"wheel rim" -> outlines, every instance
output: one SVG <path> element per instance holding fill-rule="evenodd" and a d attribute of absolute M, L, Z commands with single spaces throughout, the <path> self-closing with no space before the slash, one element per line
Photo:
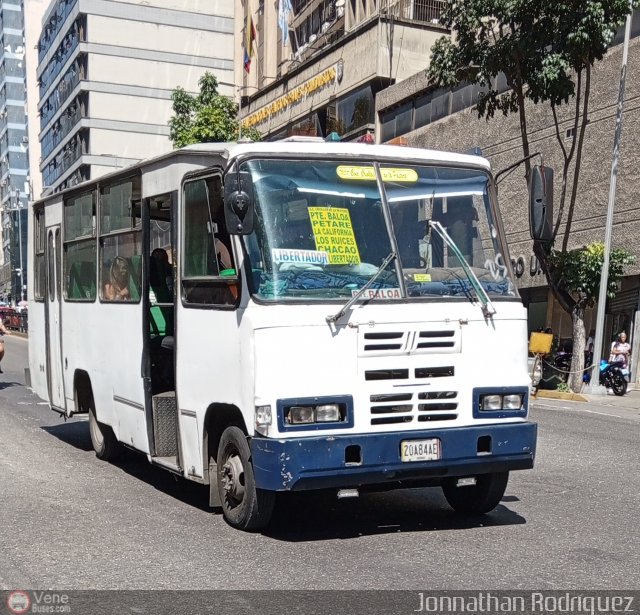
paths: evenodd
<path fill-rule="evenodd" d="M 624 381 L 620 378 L 615 376 L 612 383 L 612 387 L 615 393 L 621 393 L 624 389 L 624 385 L 625 385 Z"/>
<path fill-rule="evenodd" d="M 231 450 L 228 455 L 221 469 L 221 482 L 227 502 L 233 506 L 237 506 L 243 501 L 245 492 L 245 476 L 244 469 L 241 458 L 238 450 Z"/>
<path fill-rule="evenodd" d="M 103 437 L 94 414 L 91 410 L 90 413 L 90 431 L 93 439 L 98 448 L 102 446 L 103 441 Z"/>

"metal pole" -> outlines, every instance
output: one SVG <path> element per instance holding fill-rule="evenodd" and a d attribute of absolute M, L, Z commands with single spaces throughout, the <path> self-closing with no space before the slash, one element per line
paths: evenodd
<path fill-rule="evenodd" d="M 604 256 L 598 300 L 594 343 L 593 362 L 589 392 L 593 394 L 606 394 L 606 388 L 599 385 L 599 367 L 602 355 L 602 349 L 608 282 L 608 277 L 611 243 L 618 165 L 620 146 L 625 85 L 628 53 L 632 16 L 631 8 L 626 21 L 620 79 L 613 152 L 607 215 L 605 229 Z"/>
<path fill-rule="evenodd" d="M 23 266 L 23 256 L 22 243 L 21 220 L 21 209 L 19 206 L 17 210 L 18 214 L 19 252 L 20 264 L 20 297 L 22 302 L 24 299 L 24 282 L 23 275 L 24 271 Z"/>

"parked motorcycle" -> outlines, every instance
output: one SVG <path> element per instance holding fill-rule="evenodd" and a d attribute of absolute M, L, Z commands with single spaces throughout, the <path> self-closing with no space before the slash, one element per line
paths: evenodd
<path fill-rule="evenodd" d="M 553 365 L 559 373 L 558 374 L 562 381 L 567 382 L 569 374 L 571 368 L 572 356 L 572 352 L 558 351 L 554 358 Z"/>
<path fill-rule="evenodd" d="M 600 365 L 599 378 L 600 385 L 604 386 L 608 389 L 611 389 L 616 396 L 623 396 L 627 390 L 627 382 L 622 369 L 617 365 L 601 359 Z M 582 380 L 587 383 L 590 381 L 590 376 L 589 372 L 586 372 Z"/>

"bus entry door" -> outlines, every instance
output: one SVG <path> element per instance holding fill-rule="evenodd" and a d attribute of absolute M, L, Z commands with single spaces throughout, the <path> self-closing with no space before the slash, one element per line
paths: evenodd
<path fill-rule="evenodd" d="M 47 228 L 47 238 L 46 261 L 47 265 L 46 294 L 45 304 L 47 333 L 46 337 L 47 343 L 47 376 L 50 406 L 59 409 L 65 409 L 65 400 L 62 365 L 61 318 L 61 245 L 60 226 Z"/>

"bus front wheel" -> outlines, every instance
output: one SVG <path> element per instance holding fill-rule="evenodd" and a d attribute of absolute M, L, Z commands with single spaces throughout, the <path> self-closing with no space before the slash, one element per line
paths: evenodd
<path fill-rule="evenodd" d="M 89 426 L 91 441 L 97 457 L 102 460 L 107 461 L 111 461 L 117 459 L 122 449 L 121 445 L 116 438 L 114 433 L 111 427 L 99 422 L 96 417 L 95 405 L 92 398 L 89 409 Z"/>
<path fill-rule="evenodd" d="M 457 478 L 448 479 L 442 486 L 443 493 L 450 506 L 458 513 L 473 515 L 485 514 L 493 510 L 500 502 L 505 492 L 509 475 L 507 471 L 498 473 L 482 474 L 476 476 L 476 484 L 471 486 L 457 486 Z"/>
<path fill-rule="evenodd" d="M 266 526 L 269 522 L 272 514 L 275 501 L 275 492 L 256 489 L 251 460 L 251 454 L 247 437 L 241 429 L 235 426 L 231 426 L 226 428 L 221 437 L 218 449 L 217 462 L 217 488 L 225 520 L 232 526 L 247 531 L 256 531 Z"/>

